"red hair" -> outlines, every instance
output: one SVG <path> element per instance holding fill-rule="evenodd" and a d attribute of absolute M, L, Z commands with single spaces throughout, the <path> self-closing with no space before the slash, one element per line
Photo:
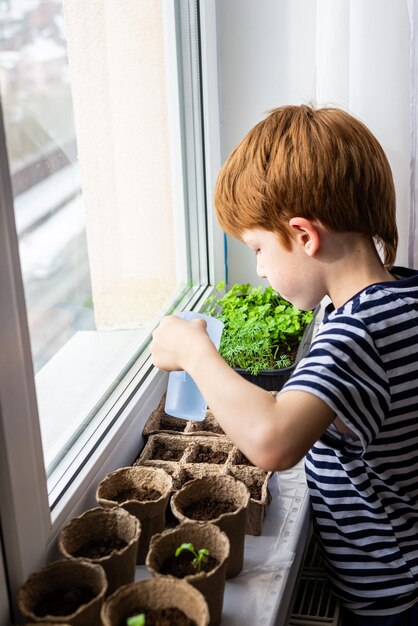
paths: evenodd
<path fill-rule="evenodd" d="M 285 106 L 275 109 L 249 132 L 231 154 L 221 169 L 216 184 L 214 202 L 219 223 L 225 231 L 239 238 L 246 229 L 259 228 L 277 232 L 285 245 L 290 246 L 291 234 L 288 223 L 291 218 L 297 216 L 319 221 L 330 231 L 363 233 L 383 249 L 385 266 L 391 267 L 394 263 L 398 241 L 395 192 L 391 169 L 381 145 L 364 124 L 342 110 L 334 108 L 314 109 L 303 104 L 302 106 Z"/>

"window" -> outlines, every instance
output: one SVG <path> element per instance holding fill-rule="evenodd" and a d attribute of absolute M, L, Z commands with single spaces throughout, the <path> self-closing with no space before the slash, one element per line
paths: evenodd
<path fill-rule="evenodd" d="M 65 6 L 55 0 L 21 0 L 3 8 L 0 48 L 0 83 L 21 264 L 34 369 L 45 464 L 52 491 L 55 471 L 114 391 L 140 355 L 156 322 L 188 293 L 208 283 L 207 270 L 198 271 L 204 256 L 191 246 L 187 220 L 198 219 L 183 183 L 184 175 L 202 178 L 202 172 L 186 153 L 181 116 L 193 114 L 194 101 L 180 109 L 179 72 L 172 60 L 176 39 L 175 15 L 162 0 L 143 3 L 68 2 Z M 200 140 L 194 128 L 193 144 Z"/>
<path fill-rule="evenodd" d="M 94 483 L 104 472 L 127 462 L 140 441 L 139 414 L 148 414 L 165 389 L 165 375 L 151 368 L 146 348 L 152 331 L 162 314 L 201 305 L 211 284 L 222 277 L 222 235 L 214 233 L 211 214 L 206 212 L 206 198 L 211 196 L 212 176 L 205 178 L 213 161 L 219 167 L 216 138 L 204 128 L 202 98 L 212 119 L 216 119 L 217 93 L 203 88 L 203 83 L 216 80 L 214 48 L 210 76 L 201 53 L 199 9 L 215 24 L 214 8 L 201 8 L 196 0 L 162 0 L 113 2 L 74 0 L 0 0 L 0 87 L 2 99 L 2 126 L 0 130 L 0 327 L 0 517 L 5 549 L 6 574 L 12 597 L 27 576 L 54 553 L 54 541 L 62 523 L 79 509 L 94 505 Z"/>

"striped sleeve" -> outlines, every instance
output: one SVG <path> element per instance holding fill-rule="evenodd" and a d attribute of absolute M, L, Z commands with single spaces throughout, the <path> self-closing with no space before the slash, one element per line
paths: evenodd
<path fill-rule="evenodd" d="M 300 362 L 289 380 L 282 389 L 282 393 L 291 390 L 301 390 L 315 395 L 326 403 L 351 431 L 357 435 L 364 453 L 381 429 L 385 418 L 388 414 L 390 399 L 390 390 L 386 372 L 373 340 L 362 320 L 344 315 L 338 315 L 327 321 L 318 332 L 306 357 Z"/>

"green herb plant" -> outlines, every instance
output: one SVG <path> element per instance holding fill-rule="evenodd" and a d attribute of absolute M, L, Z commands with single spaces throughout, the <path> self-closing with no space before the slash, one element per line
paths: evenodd
<path fill-rule="evenodd" d="M 128 626 L 146 626 L 146 621 L 145 614 L 141 613 L 142 614 L 135 615 L 128 618 L 127 617 L 126 624 Z"/>
<path fill-rule="evenodd" d="M 184 550 L 188 550 L 193 554 L 194 558 L 192 561 L 192 564 L 198 574 L 201 570 L 203 563 L 207 562 L 209 554 L 209 550 L 206 548 L 202 548 L 197 551 L 192 543 L 183 543 L 177 548 L 175 552 L 175 556 L 178 557 Z"/>
<path fill-rule="evenodd" d="M 249 284 L 234 284 L 232 288 L 223 294 L 225 284 L 222 280 L 216 287 L 216 293 L 207 300 L 205 313 L 218 318 L 224 323 L 224 327 L 219 350 L 221 355 L 231 367 L 244 369 L 254 375 L 265 369 L 278 369 L 291 366 L 293 362 L 292 352 L 300 342 L 305 328 L 313 318 L 313 311 L 302 311 L 284 299 L 271 287 L 253 287 Z"/>

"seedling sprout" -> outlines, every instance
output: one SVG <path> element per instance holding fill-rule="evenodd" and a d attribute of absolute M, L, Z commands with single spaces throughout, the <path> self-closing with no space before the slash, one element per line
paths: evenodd
<path fill-rule="evenodd" d="M 279 359 L 276 361 L 278 368 L 286 368 L 291 366 L 292 365 L 292 361 L 289 359 L 287 355 L 281 355 Z"/>
<path fill-rule="evenodd" d="M 141 613 L 142 614 L 135 615 L 128 618 L 126 622 L 127 626 L 146 626 L 146 623 L 145 614 Z"/>
<path fill-rule="evenodd" d="M 192 543 L 183 543 L 176 549 L 175 554 L 176 557 L 180 555 L 184 550 L 188 550 L 193 554 L 194 558 L 192 564 L 198 574 L 201 570 L 202 564 L 208 560 L 209 552 L 208 548 L 202 548 L 197 551 Z"/>

